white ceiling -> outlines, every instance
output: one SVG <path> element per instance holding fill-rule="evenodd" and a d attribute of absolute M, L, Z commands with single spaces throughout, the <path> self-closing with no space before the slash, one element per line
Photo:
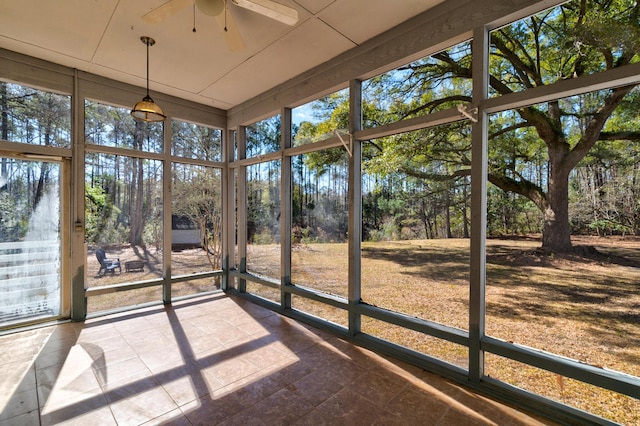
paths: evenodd
<path fill-rule="evenodd" d="M 150 89 L 222 109 L 228 109 L 336 56 L 436 5 L 442 0 L 275 0 L 298 11 L 299 22 L 292 27 L 230 4 L 229 8 L 244 40 L 245 49 L 240 52 L 230 52 L 224 40 L 222 29 L 215 18 L 207 16 L 196 10 L 196 32 L 192 32 L 194 15 L 193 7 L 187 7 L 158 24 L 147 24 L 140 17 L 163 4 L 168 0 L 0 0 L 0 47 L 131 84 L 144 87 L 146 72 L 146 49 L 139 36 L 151 36 L 157 43 L 150 48 Z"/>

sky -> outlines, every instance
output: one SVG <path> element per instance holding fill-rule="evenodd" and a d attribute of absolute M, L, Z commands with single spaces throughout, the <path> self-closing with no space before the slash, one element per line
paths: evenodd
<path fill-rule="evenodd" d="M 292 121 L 294 125 L 298 125 L 304 121 L 317 122 L 313 114 L 311 103 L 310 103 L 297 107 L 292 110 Z"/>

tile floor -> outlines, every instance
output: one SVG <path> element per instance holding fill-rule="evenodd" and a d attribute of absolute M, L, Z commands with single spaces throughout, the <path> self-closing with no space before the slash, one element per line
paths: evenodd
<path fill-rule="evenodd" d="M 485 398 L 422 370 L 352 345 L 329 334 L 286 318 L 242 299 L 221 295 L 175 303 L 171 308 L 156 307 L 74 323 L 59 325 L 0 337 L 0 426 L 69 424 L 90 425 L 348 425 L 541 425 L 547 423 Z"/>

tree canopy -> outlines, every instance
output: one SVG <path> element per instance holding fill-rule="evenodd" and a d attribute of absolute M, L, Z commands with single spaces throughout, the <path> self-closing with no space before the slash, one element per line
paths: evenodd
<path fill-rule="evenodd" d="M 585 186 L 587 177 L 578 182 L 577 175 L 587 166 L 602 178 L 615 166 L 620 179 L 621 166 L 632 167 L 634 174 L 638 135 L 638 89 L 631 85 L 602 90 L 491 114 L 489 124 L 490 232 L 542 232 L 542 248 L 548 251 L 572 251 L 571 230 L 600 229 L 584 217 L 570 218 L 570 198 L 586 191 L 602 199 L 603 192 Z M 640 47 L 639 4 L 629 0 L 575 0 L 495 30 L 491 33 L 489 91 L 491 97 L 498 97 L 639 62 Z M 458 211 L 462 235 L 466 233 L 466 208 L 456 208 L 469 203 L 455 201 L 459 193 L 468 198 L 468 178 L 471 161 L 470 126 L 461 122 L 369 141 L 363 147 L 363 171 L 377 176 L 378 182 L 394 175 L 406 182 L 405 188 L 391 190 L 399 195 L 406 193 L 428 194 L 434 209 L 440 211 L 447 225 L 441 235 L 451 236 L 450 215 Z M 364 126 L 371 127 L 425 114 L 471 102 L 472 55 L 470 42 L 466 42 L 364 82 Z M 309 139 L 323 128 L 344 125 L 347 115 L 343 107 L 327 108 L 321 123 L 304 127 Z M 309 159 L 309 165 L 330 164 L 336 160 L 319 155 Z M 632 208 L 634 192 L 626 195 L 626 213 L 637 216 Z M 626 219 L 626 224 L 617 228 L 636 233 L 639 227 Z M 595 217 L 612 216 L 612 204 L 602 202 L 600 207 L 610 210 L 607 214 L 590 214 Z M 406 187 L 413 180 L 420 183 L 421 191 Z M 502 227 L 490 222 L 500 216 Z M 336 102 L 335 96 L 324 103 L 330 105 Z"/>

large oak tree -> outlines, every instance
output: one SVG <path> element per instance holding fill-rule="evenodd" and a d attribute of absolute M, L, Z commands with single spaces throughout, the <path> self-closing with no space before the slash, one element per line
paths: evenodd
<path fill-rule="evenodd" d="M 490 150 L 489 181 L 500 189 L 518 194 L 532 201 L 542 213 L 544 218 L 542 247 L 547 251 L 564 252 L 572 250 L 569 214 L 569 180 L 571 172 L 599 141 L 637 139 L 638 132 L 620 131 L 606 128 L 607 122 L 635 86 L 625 86 L 521 108 L 495 116 L 490 127 Z M 638 62 L 640 49 L 639 3 L 629 0 L 575 0 L 496 30 L 491 33 L 490 96 L 499 96 L 555 83 L 562 79 L 579 78 L 583 75 L 597 73 Z M 385 103 L 386 113 L 400 119 L 471 101 L 471 95 L 451 87 L 471 81 L 471 52 L 467 44 L 464 48 L 451 49 L 398 69 L 408 77 L 402 79 L 380 78 L 369 83 L 389 86 L 393 95 L 423 93 L 421 97 L 411 96 L 411 102 Z M 541 149 L 547 162 L 543 179 L 535 179 L 521 172 L 518 166 L 540 157 Z M 418 162 L 399 161 L 407 175 L 420 176 L 424 169 Z M 407 158 L 416 159 L 415 152 L 408 148 L 404 137 L 396 146 L 396 152 L 411 152 Z M 430 149 L 430 140 L 423 141 L 423 157 Z M 460 166 L 468 165 L 469 157 L 460 154 Z M 373 121 L 379 120 L 380 109 Z M 450 176 L 457 179 L 461 172 Z"/>

